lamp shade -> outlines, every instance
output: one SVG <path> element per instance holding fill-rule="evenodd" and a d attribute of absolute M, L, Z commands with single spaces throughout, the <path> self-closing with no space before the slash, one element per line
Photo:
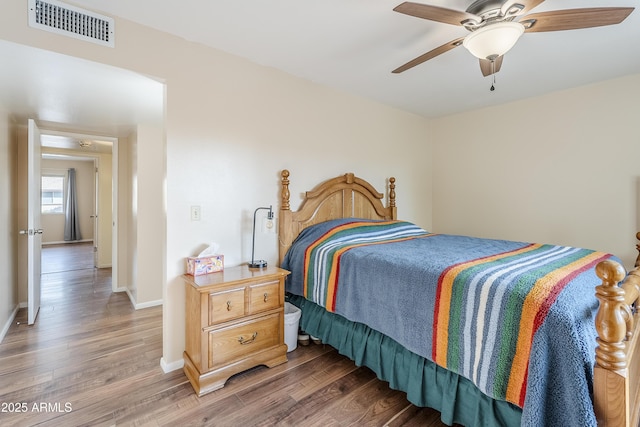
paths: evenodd
<path fill-rule="evenodd" d="M 498 23 L 487 25 L 473 32 L 466 36 L 463 42 L 463 46 L 469 50 L 473 55 L 480 59 L 493 59 L 504 54 L 513 47 L 524 31 L 524 26 L 517 22 L 498 22 Z"/>

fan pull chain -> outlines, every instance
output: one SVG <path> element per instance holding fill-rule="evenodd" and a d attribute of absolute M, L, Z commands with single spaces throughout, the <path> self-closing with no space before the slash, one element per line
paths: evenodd
<path fill-rule="evenodd" d="M 495 91 L 495 84 L 496 80 L 495 73 L 495 60 L 492 60 L 491 62 L 492 80 L 493 78 L 492 84 L 490 88 L 490 91 Z"/>

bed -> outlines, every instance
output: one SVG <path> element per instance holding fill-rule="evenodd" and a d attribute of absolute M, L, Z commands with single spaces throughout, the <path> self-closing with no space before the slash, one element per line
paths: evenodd
<path fill-rule="evenodd" d="M 640 292 L 640 271 L 634 268 L 628 274 L 613 255 L 586 249 L 435 234 L 397 218 L 395 178 L 389 178 L 385 206 L 382 201 L 385 196 L 366 181 L 350 173 L 324 181 L 306 193 L 297 211 L 290 210 L 289 170 L 281 172 L 281 205 L 279 213 L 279 266 L 291 271 L 286 287 L 288 300 L 302 309 L 301 328 L 377 374 L 392 387 L 405 391 L 410 402 L 439 410 L 444 424 L 481 425 L 575 425 L 638 426 L 640 405 L 639 392 L 640 360 L 636 305 Z"/>

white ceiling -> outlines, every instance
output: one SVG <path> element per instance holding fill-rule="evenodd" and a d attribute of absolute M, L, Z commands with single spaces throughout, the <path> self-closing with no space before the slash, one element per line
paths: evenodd
<path fill-rule="evenodd" d="M 137 123 L 159 123 L 163 117 L 163 105 L 164 87 L 162 83 L 132 72 L 44 50 L 29 47 L 0 40 L 0 57 L 7 59 L 0 68 L 0 103 L 13 114 L 18 122 L 25 125 L 28 118 L 36 119 L 42 129 L 64 130 L 117 137 L 128 135 Z M 74 135 L 63 144 L 63 138 L 52 138 L 52 145 L 67 149 L 70 144 L 77 147 L 77 140 L 85 135 Z M 98 149 L 101 144 L 94 144 L 92 150 Z"/>
<path fill-rule="evenodd" d="M 515 100 L 640 72 L 640 10 L 634 11 L 622 24 L 606 27 L 548 33 L 526 33 L 505 57 L 501 70 L 496 76 L 496 90 L 490 93 L 491 77 L 482 77 L 477 60 L 461 46 L 401 74 L 391 74 L 393 69 L 430 50 L 467 33 L 462 27 L 433 22 L 392 11 L 402 0 L 246 0 L 242 1 L 230 0 L 74 0 L 69 2 L 87 9 L 127 19 L 232 53 L 303 78 L 428 117 L 435 117 Z M 547 0 L 531 12 L 590 7 L 617 6 L 640 6 L 636 0 Z M 424 3 L 464 11 L 472 0 L 431 0 Z"/>
<path fill-rule="evenodd" d="M 119 16 L 242 56 L 266 66 L 274 67 L 303 78 L 428 117 L 435 117 L 534 96 L 553 91 L 640 72 L 640 10 L 636 10 L 621 25 L 573 31 L 525 34 L 506 56 L 501 70 L 497 75 L 496 90 L 490 93 L 491 78 L 482 77 L 477 61 L 462 46 L 401 74 L 392 74 L 391 70 L 433 48 L 465 34 L 461 27 L 431 22 L 392 11 L 400 0 L 325 0 L 313 2 L 306 0 L 181 0 L 177 9 L 175 0 L 68 0 L 70 4 L 114 16 Z M 82 133 L 117 137 L 127 135 L 137 123 L 162 121 L 164 84 L 125 70 L 0 40 L 0 57 L 8 59 L 0 69 L 0 102 L 22 122 L 34 117 L 41 126 Z M 548 0 L 532 11 L 605 6 L 635 6 L 638 0 Z M 471 0 L 431 0 L 429 4 L 460 10 L 467 8 Z M 66 144 L 77 144 L 73 136 Z"/>

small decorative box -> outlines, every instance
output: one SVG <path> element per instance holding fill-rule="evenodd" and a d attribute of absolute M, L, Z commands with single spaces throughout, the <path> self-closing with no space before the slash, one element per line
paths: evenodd
<path fill-rule="evenodd" d="M 224 269 L 224 255 L 213 255 L 212 256 L 198 257 L 187 257 L 187 273 L 194 276 L 198 276 L 221 271 Z"/>

